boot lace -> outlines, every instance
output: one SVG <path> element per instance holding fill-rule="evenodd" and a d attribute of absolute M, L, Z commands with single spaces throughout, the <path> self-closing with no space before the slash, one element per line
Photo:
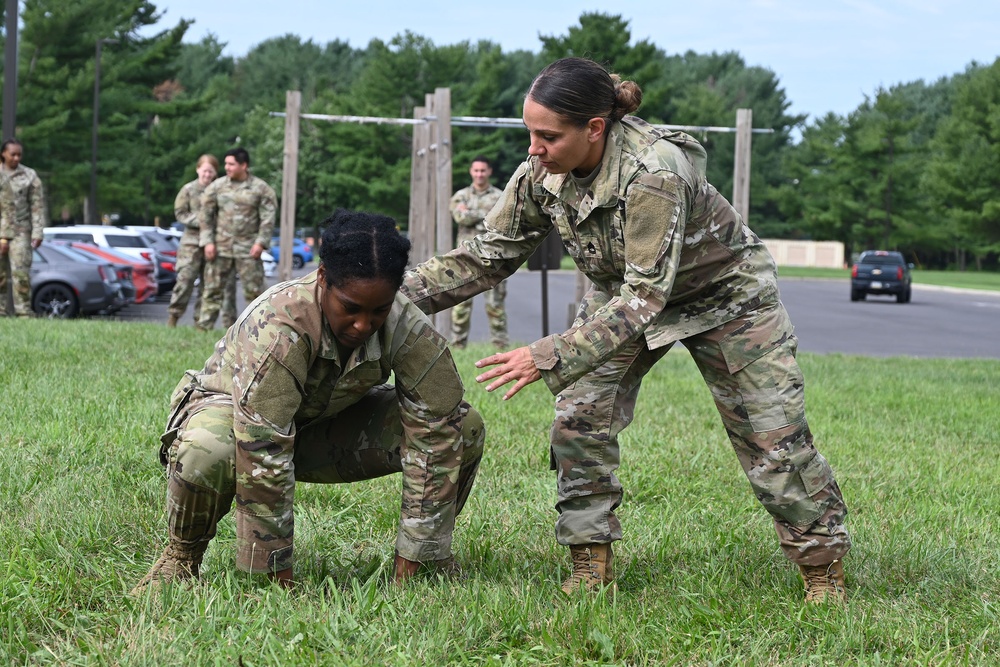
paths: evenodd
<path fill-rule="evenodd" d="M 832 571 L 833 564 L 825 566 L 805 566 L 801 568 L 806 593 L 805 598 L 807 602 L 819 602 L 827 599 L 842 600 L 845 596 L 845 590 Z"/>

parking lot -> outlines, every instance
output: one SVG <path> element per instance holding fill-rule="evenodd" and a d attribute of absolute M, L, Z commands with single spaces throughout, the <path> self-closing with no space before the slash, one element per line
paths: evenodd
<path fill-rule="evenodd" d="M 790 279 L 780 282 L 781 297 L 792 318 L 802 351 L 820 353 L 841 353 L 883 357 L 900 355 L 917 357 L 1000 358 L 1000 338 L 994 334 L 1000 318 L 1000 293 L 951 290 L 915 284 L 911 303 L 899 304 L 891 297 L 870 296 L 866 301 L 850 302 L 850 285 L 846 281 L 802 279 Z M 511 340 L 526 343 L 543 337 L 541 276 L 540 272 L 520 271 L 509 278 L 507 306 Z M 568 326 L 569 309 L 575 294 L 575 274 L 569 271 L 553 271 L 547 273 L 549 324 L 549 333 L 558 333 Z M 129 306 L 115 316 L 120 319 L 166 322 L 168 297 L 160 297 L 151 303 Z M 488 342 L 488 329 L 482 298 L 476 297 L 469 340 L 475 342 Z M 179 324 L 192 325 L 191 307 Z M 313 263 L 294 273 L 302 276 L 316 267 Z M 241 311 L 245 302 L 238 288 L 237 299 Z"/>

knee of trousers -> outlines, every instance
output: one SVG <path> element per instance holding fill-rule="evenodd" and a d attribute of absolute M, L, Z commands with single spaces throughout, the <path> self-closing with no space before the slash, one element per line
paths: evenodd
<path fill-rule="evenodd" d="M 800 465 L 785 465 L 765 464 L 747 470 L 747 475 L 756 496 L 774 518 L 794 526 L 806 526 L 812 524 L 834 506 L 843 504 L 830 465 L 822 455 L 813 450 L 813 456 Z"/>
<path fill-rule="evenodd" d="M 187 424 L 168 451 L 168 478 L 167 501 L 168 527 L 173 537 L 185 541 L 206 541 L 214 537 L 217 522 L 228 513 L 235 494 L 235 451 L 231 424 L 215 423 L 204 414 Z"/>
<path fill-rule="evenodd" d="M 463 466 L 473 460 L 477 461 L 482 457 L 486 434 L 485 424 L 479 412 L 464 400 L 460 408 L 462 414 Z"/>
<path fill-rule="evenodd" d="M 235 440 L 232 429 L 232 409 L 207 409 L 194 414 L 183 424 L 168 452 L 168 476 L 186 484 L 194 485 L 223 494 L 235 493 Z"/>

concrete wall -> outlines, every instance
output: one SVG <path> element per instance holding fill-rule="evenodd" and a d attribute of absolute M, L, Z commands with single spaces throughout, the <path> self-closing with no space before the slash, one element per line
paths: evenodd
<path fill-rule="evenodd" d="M 761 239 L 774 258 L 778 266 L 816 267 L 829 268 L 845 268 L 845 249 L 843 243 L 835 241 L 823 241 L 825 242 L 796 240 Z"/>

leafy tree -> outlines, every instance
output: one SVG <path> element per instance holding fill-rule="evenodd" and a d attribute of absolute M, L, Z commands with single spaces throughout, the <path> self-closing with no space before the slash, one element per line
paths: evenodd
<path fill-rule="evenodd" d="M 287 90 L 297 90 L 302 93 L 303 104 L 308 105 L 323 91 L 345 91 L 363 66 L 364 60 L 360 52 L 339 40 L 322 47 L 309 40 L 302 42 L 298 36 L 288 34 L 281 37 L 266 40 L 255 46 L 235 64 L 235 76 L 234 101 L 243 101 L 247 109 L 260 105 L 268 106 L 273 110 L 284 110 Z"/>
<path fill-rule="evenodd" d="M 849 165 L 849 183 L 851 196 L 860 206 L 857 217 L 852 221 L 851 230 L 852 240 L 864 248 L 877 247 L 888 249 L 897 249 L 911 245 L 914 239 L 910 215 L 912 211 L 904 193 L 916 191 L 918 175 L 912 155 L 910 134 L 917 124 L 913 113 L 906 109 L 906 100 L 883 89 L 878 89 L 874 103 L 869 100 L 849 116 L 844 148 L 852 159 Z"/>
<path fill-rule="evenodd" d="M 175 27 L 147 38 L 138 36 L 142 28 L 155 25 L 159 17 L 153 4 L 144 0 L 79 0 L 70 4 L 53 0 L 25 0 L 22 16 L 24 25 L 19 46 L 19 133 L 25 143 L 28 156 L 45 177 L 51 210 L 58 211 L 64 208 L 79 219 L 89 188 L 96 43 L 102 39 L 117 39 L 117 44 L 104 44 L 101 68 L 99 158 L 97 166 L 99 203 L 103 212 L 143 210 L 145 197 L 143 175 L 148 157 L 146 137 L 151 123 L 160 109 L 168 109 L 171 103 L 155 99 L 154 87 L 171 77 L 170 68 L 180 49 L 180 42 L 189 24 L 182 20 Z"/>
<path fill-rule="evenodd" d="M 1000 252 L 1000 58 L 988 67 L 973 66 L 957 84 L 952 114 L 943 120 L 931 144 L 933 149 L 923 185 L 933 196 L 935 214 L 947 225 L 957 267 L 965 270 L 967 254 L 971 254 L 980 268 L 987 255 Z"/>
<path fill-rule="evenodd" d="M 847 127 L 845 119 L 833 113 L 829 113 L 803 129 L 801 141 L 784 153 L 782 168 L 787 180 L 776 188 L 776 201 L 782 218 L 786 221 L 786 238 L 807 238 L 817 240 L 837 240 L 845 242 L 849 239 L 848 223 L 855 213 L 849 209 L 852 202 L 846 193 L 845 171 L 841 163 L 843 155 L 842 148 Z"/>

